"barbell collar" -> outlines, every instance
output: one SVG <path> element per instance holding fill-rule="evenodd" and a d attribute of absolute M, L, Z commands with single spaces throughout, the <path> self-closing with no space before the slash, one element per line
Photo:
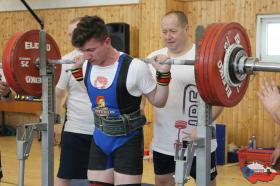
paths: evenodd
<path fill-rule="evenodd" d="M 159 64 L 166 65 L 194 65 L 195 61 L 196 60 L 188 60 L 172 59 L 167 59 L 167 60 L 162 62 L 158 62 Z M 151 58 L 140 58 L 138 59 L 144 62 L 144 63 L 151 64 L 152 62 L 156 62 L 155 59 Z"/>
<path fill-rule="evenodd" d="M 280 72 L 280 65 L 279 63 L 271 62 L 260 62 L 258 58 L 247 58 L 245 63 L 244 65 L 245 73 L 249 74 L 253 74 L 258 71 L 269 72 Z"/>
<path fill-rule="evenodd" d="M 224 56 L 223 63 L 224 61 L 223 66 L 224 79 L 228 84 L 229 86 L 234 87 L 238 87 L 246 77 L 246 73 L 245 75 L 243 68 L 244 68 L 244 63 L 241 62 L 247 58 L 247 54 L 243 47 L 241 45 L 237 44 L 233 44 L 228 47 Z"/>

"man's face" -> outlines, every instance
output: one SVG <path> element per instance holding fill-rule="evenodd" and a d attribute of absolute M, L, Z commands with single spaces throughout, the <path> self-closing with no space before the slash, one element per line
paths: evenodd
<path fill-rule="evenodd" d="M 161 24 L 161 28 L 163 36 L 165 46 L 172 52 L 176 53 L 177 52 L 181 52 L 179 51 L 183 50 L 186 45 L 187 39 L 187 34 L 188 26 L 186 25 L 184 26 L 179 24 L 178 19 L 175 15 L 171 14 L 172 15 L 168 15 L 163 18 Z"/>
<path fill-rule="evenodd" d="M 106 59 L 107 59 L 107 55 L 110 45 L 110 40 L 108 36 L 104 41 L 100 41 L 94 38 L 89 39 L 84 45 L 83 47 L 79 48 L 79 49 L 83 54 L 84 55 L 84 59 L 95 65 L 102 66 L 103 66 Z"/>

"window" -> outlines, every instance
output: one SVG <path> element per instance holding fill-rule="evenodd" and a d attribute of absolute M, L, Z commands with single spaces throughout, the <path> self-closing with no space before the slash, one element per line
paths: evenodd
<path fill-rule="evenodd" d="M 261 61 L 266 62 L 280 62 L 280 15 L 258 15 L 257 18 L 257 33 L 256 48 L 256 52 L 257 56 Z"/>

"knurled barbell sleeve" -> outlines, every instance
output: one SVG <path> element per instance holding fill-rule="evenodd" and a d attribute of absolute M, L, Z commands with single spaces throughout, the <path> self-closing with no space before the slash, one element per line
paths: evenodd
<path fill-rule="evenodd" d="M 258 71 L 269 72 L 280 72 L 280 63 L 274 62 L 262 62 L 260 61 L 256 58 L 248 58 L 245 63 L 244 65 L 245 71 L 245 73 L 250 74 L 251 74 Z"/>

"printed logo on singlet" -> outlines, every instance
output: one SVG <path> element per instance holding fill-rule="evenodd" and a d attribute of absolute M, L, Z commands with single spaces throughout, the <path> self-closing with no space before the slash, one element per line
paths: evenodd
<path fill-rule="evenodd" d="M 97 96 L 96 99 L 97 107 L 95 108 L 95 112 L 97 116 L 102 117 L 106 117 L 110 115 L 112 111 L 111 112 L 107 106 L 106 107 L 105 97 L 103 96 Z"/>
<path fill-rule="evenodd" d="M 184 91 L 183 102 L 183 106 L 182 110 L 183 114 L 187 114 L 188 120 L 187 118 L 188 124 L 188 125 L 197 126 L 198 116 L 198 93 L 197 88 L 196 86 L 192 84 L 189 84 L 185 86 Z"/>
<path fill-rule="evenodd" d="M 103 89 L 107 88 L 108 82 L 108 78 L 103 76 L 97 76 L 93 83 L 96 88 Z"/>

